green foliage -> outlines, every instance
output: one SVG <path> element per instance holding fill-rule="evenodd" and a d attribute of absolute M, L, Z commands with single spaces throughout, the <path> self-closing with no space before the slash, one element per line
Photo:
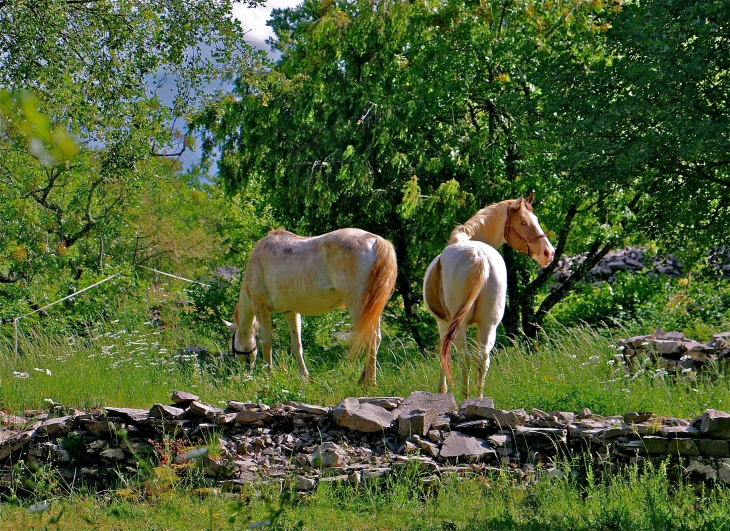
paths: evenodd
<path fill-rule="evenodd" d="M 730 286 L 726 280 L 674 278 L 642 275 L 620 274 L 616 283 L 602 283 L 596 286 L 585 284 L 574 294 L 557 305 L 552 315 L 556 322 L 568 327 L 583 323 L 596 327 L 605 326 L 622 328 L 629 333 L 652 333 L 656 327 L 668 331 L 681 331 L 689 337 L 701 341 L 708 341 L 712 334 L 730 329 Z M 548 328 L 551 332 L 560 333 L 560 328 L 554 329 Z"/>
<path fill-rule="evenodd" d="M 192 306 L 182 314 L 182 324 L 196 330 L 199 334 L 213 338 L 222 343 L 231 338 L 231 334 L 224 322 L 231 320 L 239 295 L 240 279 L 236 279 L 232 282 L 217 278 L 209 281 L 208 285 L 191 284 L 187 291 Z"/>
<path fill-rule="evenodd" d="M 218 252 L 214 215 L 224 203 L 216 187 L 194 184 L 203 174 L 179 177 L 179 165 L 173 158 L 195 145 L 184 120 L 212 97 L 221 81 L 259 69 L 265 59 L 245 44 L 242 27 L 231 18 L 232 3 L 226 0 L 169 5 L 154 1 L 136 0 L 121 5 L 112 1 L 36 3 L 24 0 L 0 2 L 0 154 L 0 221 L 4 227 L 0 245 L 0 298 L 11 303 L 3 306 L 17 315 L 39 305 L 42 298 L 67 295 L 66 287 L 120 268 L 125 264 L 144 262 L 196 269 L 204 252 L 208 258 Z M 181 207 L 183 197 L 190 204 Z"/>
<path fill-rule="evenodd" d="M 545 86 L 552 83 L 551 72 L 545 70 L 546 57 L 558 56 L 558 61 L 573 61 L 572 50 L 582 59 L 602 50 L 601 21 L 614 15 L 604 2 L 543 3 L 383 2 L 334 2 L 308 0 L 295 9 L 274 10 L 272 25 L 282 58 L 267 75 L 256 78 L 241 76 L 231 96 L 221 99 L 200 115 L 196 124 L 205 132 L 204 148 L 222 153 L 219 166 L 222 182 L 230 193 L 259 183 L 270 204 L 289 229 L 312 235 L 347 226 L 361 227 L 393 240 L 399 258 L 399 289 L 409 326 L 416 327 L 419 287 L 428 262 L 441 251 L 451 229 L 483 206 L 536 189 L 541 200 L 540 215 L 547 228 L 560 224 L 570 203 L 582 207 L 575 222 L 585 224 L 584 241 L 603 234 L 603 220 L 596 221 L 594 210 L 607 204 L 595 201 L 595 190 L 563 183 L 563 176 L 551 173 L 553 152 L 564 147 L 544 133 L 549 116 L 540 112 Z M 515 260 L 523 286 L 533 278 L 534 266 Z M 513 315 L 521 315 L 519 299 L 512 297 Z M 611 200 L 626 200 L 617 191 Z"/>

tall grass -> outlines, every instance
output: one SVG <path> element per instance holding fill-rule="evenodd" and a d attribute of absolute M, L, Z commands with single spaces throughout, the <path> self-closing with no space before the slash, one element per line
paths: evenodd
<path fill-rule="evenodd" d="M 27 331 L 21 336 L 19 357 L 15 357 L 10 342 L 0 343 L 0 355 L 5 361 L 0 367 L 0 408 L 14 412 L 45 407 L 50 401 L 84 409 L 103 406 L 148 407 L 157 402 L 167 402 L 173 389 L 195 392 L 206 402 L 219 405 L 230 400 L 259 400 L 269 403 L 291 399 L 331 405 L 348 396 L 377 395 L 405 396 L 415 390 L 436 390 L 440 366 L 435 356 L 424 357 L 409 338 L 399 337 L 389 326 L 384 326 L 384 339 L 379 352 L 378 387 L 363 389 L 358 382 L 364 360 L 349 361 L 346 345 L 305 345 L 305 355 L 312 377 L 308 383 L 299 376 L 296 364 L 289 352 L 286 328 L 278 327 L 273 369 L 266 371 L 260 361 L 252 375 L 237 362 L 217 360 L 201 365 L 196 360 L 180 361 L 179 347 L 196 344 L 196 337 L 181 327 L 156 328 L 144 323 L 107 322 L 79 335 L 46 334 L 41 330 Z M 651 411 L 656 414 L 692 417 L 710 407 L 722 410 L 730 404 L 730 391 L 724 371 L 717 366 L 691 378 L 674 376 L 648 365 L 629 372 L 608 333 L 585 328 L 570 328 L 532 344 L 518 342 L 494 349 L 484 393 L 495 400 L 496 407 L 575 411 L 586 407 L 601 415 L 623 414 L 628 411 Z M 459 375 L 460 355 L 455 353 L 455 375 Z M 457 377 L 455 393 L 460 399 L 462 390 Z"/>

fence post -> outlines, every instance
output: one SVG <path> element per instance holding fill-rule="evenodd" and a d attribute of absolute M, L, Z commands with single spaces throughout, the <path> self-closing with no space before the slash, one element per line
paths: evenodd
<path fill-rule="evenodd" d="M 14 354 L 16 361 L 18 357 L 18 318 L 14 318 L 13 320 L 14 334 Z"/>

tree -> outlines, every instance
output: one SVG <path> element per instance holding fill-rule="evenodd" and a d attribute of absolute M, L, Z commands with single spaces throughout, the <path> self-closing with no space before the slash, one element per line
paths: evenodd
<path fill-rule="evenodd" d="M 221 80 L 255 71 L 265 60 L 245 43 L 243 31 L 231 16 L 231 1 L 190 0 L 174 3 L 146 0 L 116 2 L 111 0 L 53 1 L 8 0 L 0 2 L 0 85 L 5 89 L 0 97 L 0 189 L 3 199 L 0 215 L 4 225 L 0 254 L 0 294 L 13 299 L 32 296 L 33 281 L 41 275 L 67 281 L 80 277 L 84 269 L 104 262 L 98 259 L 110 245 L 111 236 L 125 230 L 125 211 L 133 211 L 143 199 L 141 192 L 164 175 L 179 171 L 179 164 L 157 164 L 159 158 L 174 159 L 194 144 L 185 119 L 217 91 Z"/>
<path fill-rule="evenodd" d="M 593 60 L 603 53 L 604 18 L 613 17 L 612 5 L 602 2 L 445 2 L 431 3 L 307 0 L 299 8 L 275 11 L 273 24 L 282 58 L 265 78 L 238 80 L 235 91 L 201 116 L 197 123 L 208 132 L 203 147 L 221 150 L 221 179 L 230 192 L 238 190 L 253 179 L 261 180 L 277 216 L 292 229 L 315 234 L 343 226 L 358 226 L 389 237 L 396 245 L 399 261 L 398 291 L 413 331 L 419 339 L 418 310 L 422 277 L 428 263 L 444 246 L 451 229 L 486 204 L 537 190 L 541 219 L 547 227 L 560 227 L 558 250 L 564 250 L 577 225 L 594 241 L 604 222 L 594 214 L 609 207 L 597 197 L 627 195 L 576 185 L 555 171 L 555 154 L 570 139 L 549 137 L 552 115 L 545 114 L 545 94 L 554 74 L 542 65 Z M 511 274 L 507 325 L 510 332 L 534 334 L 545 314 L 534 308 L 537 294 L 551 278 L 549 269 L 536 276 L 533 265 L 512 253 L 506 253 Z M 606 253 L 599 241 L 585 265 Z"/>
<path fill-rule="evenodd" d="M 617 187 L 641 190 L 640 207 L 633 222 L 633 229 L 668 245 L 701 248 L 725 243 L 730 232 L 730 139 L 728 135 L 730 88 L 730 14 L 725 1 L 685 2 L 677 0 L 654 0 L 627 4 L 612 22 L 613 27 L 607 34 L 608 54 L 580 78 L 574 69 L 560 77 L 552 111 L 559 115 L 563 134 L 576 137 L 572 147 L 562 155 L 560 164 L 587 178 L 590 174 L 612 182 Z"/>

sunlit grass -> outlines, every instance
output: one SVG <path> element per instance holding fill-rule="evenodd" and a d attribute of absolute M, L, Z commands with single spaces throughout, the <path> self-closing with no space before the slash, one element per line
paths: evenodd
<path fill-rule="evenodd" d="M 494 474 L 481 477 L 444 479 L 427 488 L 421 480 L 424 475 L 411 468 L 385 480 L 359 485 L 321 484 L 313 494 L 302 501 L 273 485 L 252 485 L 236 494 L 205 488 L 181 490 L 181 486 L 163 483 L 146 496 L 134 496 L 134 489 L 124 488 L 95 497 L 73 496 L 30 505 L 0 504 L 0 518 L 7 529 L 46 529 L 51 528 L 111 530 L 135 528 L 175 530 L 269 528 L 280 530 L 306 529 L 311 530 L 499 530 L 534 531 L 547 529 L 562 530 L 676 530 L 721 531 L 730 529 L 730 516 L 726 509 L 730 499 L 730 492 L 720 485 L 710 489 L 697 488 L 671 477 L 664 466 L 626 469 L 610 476 L 596 477 L 589 473 L 587 478 L 570 475 L 570 463 L 565 463 L 565 474 L 551 475 L 543 471 L 524 480 L 511 478 L 506 474 Z"/>
<path fill-rule="evenodd" d="M 199 364 L 196 360 L 180 361 L 179 348 L 195 344 L 195 337 L 180 328 L 158 329 L 149 325 L 114 322 L 90 330 L 85 336 L 66 336 L 27 331 L 21 336 L 19 357 L 14 357 L 11 343 L 0 344 L 0 353 L 6 361 L 0 368 L 0 404 L 4 410 L 15 412 L 46 407 L 50 401 L 82 409 L 115 406 L 147 408 L 158 402 L 168 403 L 171 392 L 177 389 L 197 393 L 205 402 L 220 406 L 230 400 L 251 400 L 269 403 L 293 400 L 332 405 L 347 397 L 370 395 L 405 396 L 416 390 L 436 391 L 440 368 L 435 354 L 423 356 L 410 338 L 404 339 L 385 327 L 378 360 L 378 386 L 364 389 L 359 381 L 365 359 L 349 360 L 346 345 L 327 346 L 305 345 L 305 356 L 311 377 L 309 383 L 299 376 L 296 362 L 288 351 L 288 334 L 281 328 L 272 370 L 266 370 L 260 358 L 252 375 L 235 361 L 218 359 Z M 723 409 L 730 401 L 730 391 L 724 371 L 717 367 L 704 370 L 692 380 L 671 375 L 649 364 L 629 372 L 609 335 L 586 328 L 573 328 L 531 344 L 520 342 L 493 349 L 491 367 L 486 379 L 485 395 L 494 399 L 496 407 L 574 411 L 587 407 L 599 415 L 623 414 L 628 411 L 649 411 L 664 415 L 692 417 L 709 408 Z M 460 364 L 462 357 L 454 352 L 455 395 L 461 399 Z"/>

